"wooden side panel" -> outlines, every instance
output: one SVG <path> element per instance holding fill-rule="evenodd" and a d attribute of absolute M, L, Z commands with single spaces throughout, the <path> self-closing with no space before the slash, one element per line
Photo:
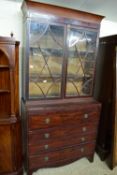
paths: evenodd
<path fill-rule="evenodd" d="M 13 168 L 12 155 L 12 146 L 11 131 L 11 127 L 7 125 L 3 125 L 5 126 L 0 126 L 0 173 L 7 172 L 11 172 Z"/>
<path fill-rule="evenodd" d="M 15 85 L 15 113 L 17 116 L 18 118 L 19 116 L 19 42 L 16 42 L 15 49 L 15 68 L 14 73 L 15 81 L 14 79 L 15 83 L 14 81 Z"/>
<path fill-rule="evenodd" d="M 117 117 L 116 119 L 115 122 L 116 120 L 115 125 L 114 137 L 114 141 L 113 154 L 113 166 L 117 165 Z"/>
<path fill-rule="evenodd" d="M 115 86 L 114 85 L 114 90 L 115 94 L 113 95 L 115 95 L 114 98 L 114 106 L 115 112 L 114 127 L 114 134 L 113 149 L 113 156 L 112 154 L 113 158 L 112 157 L 113 164 L 113 168 L 116 164 L 117 165 L 117 70 L 117 66 L 115 67 L 116 71 L 116 76 L 114 73 L 114 79 L 115 81 L 114 82 L 116 82 L 116 83 L 114 83 Z M 117 45 L 116 48 L 116 58 L 114 66 L 117 64 Z"/>
<path fill-rule="evenodd" d="M 117 86 L 117 56 L 116 52 L 117 42 L 117 35 L 112 35 L 114 36 L 108 36 L 100 38 L 99 50 L 98 53 L 97 64 L 95 94 L 95 98 L 102 103 L 101 115 L 100 116 L 99 129 L 96 149 L 99 155 L 102 160 L 107 159 L 108 159 L 108 164 L 110 168 L 113 168 L 117 163 L 117 118 L 116 120 L 117 114 Z"/>
<path fill-rule="evenodd" d="M 18 171 L 22 166 L 23 161 L 22 150 L 22 139 L 21 135 L 22 137 L 21 130 L 21 121 L 18 121 L 14 126 L 14 134 L 15 132 L 14 137 L 14 151 L 16 155 L 14 158 L 15 158 L 15 166 Z"/>
<path fill-rule="evenodd" d="M 113 83 L 113 66 L 114 52 L 114 48 L 112 44 L 107 43 L 105 39 L 101 38 L 103 39 L 100 39 L 100 43 L 98 55 L 97 64 L 96 78 L 95 93 L 95 97 L 102 105 L 101 113 L 100 116 L 99 129 L 97 141 L 97 151 L 101 159 L 104 160 L 110 153 L 110 149 L 112 141 L 113 119 L 113 88 L 114 90 Z"/>

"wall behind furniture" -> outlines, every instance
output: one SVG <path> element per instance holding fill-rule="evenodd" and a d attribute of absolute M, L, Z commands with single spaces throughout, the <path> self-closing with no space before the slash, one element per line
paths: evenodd
<path fill-rule="evenodd" d="M 0 0 L 0 36 L 10 36 L 10 33 L 13 32 L 14 34 L 14 36 L 17 40 L 22 41 L 22 16 L 21 7 L 21 3 L 15 2 L 10 1 Z M 22 44 L 21 42 L 21 44 L 20 47 Z"/>
<path fill-rule="evenodd" d="M 100 37 L 105 36 L 116 34 L 117 34 L 117 23 L 116 22 L 112 22 L 105 19 L 103 19 L 101 23 L 100 36 Z"/>

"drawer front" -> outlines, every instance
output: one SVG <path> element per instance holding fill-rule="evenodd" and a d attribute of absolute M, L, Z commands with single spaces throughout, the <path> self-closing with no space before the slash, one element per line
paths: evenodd
<path fill-rule="evenodd" d="M 42 152 L 46 152 L 46 153 L 51 151 L 58 150 L 61 148 L 63 149 L 69 147 L 81 144 L 89 143 L 90 142 L 95 141 L 96 137 L 96 133 L 94 131 L 94 133 L 83 135 L 85 134 L 79 135 L 78 134 L 72 137 L 69 136 L 65 138 L 55 139 L 51 139 L 47 140 L 47 139 L 42 140 L 38 140 L 38 142 L 35 146 L 34 143 L 28 145 L 29 154 L 32 155 L 38 155 L 42 153 Z"/>
<path fill-rule="evenodd" d="M 97 132 L 97 128 L 98 122 L 96 123 L 90 123 L 92 122 L 88 123 L 84 124 L 86 125 L 82 124 L 75 124 L 71 126 L 59 127 L 50 128 L 42 129 L 35 131 L 30 131 L 28 135 L 28 141 L 30 145 L 36 145 L 45 140 L 51 140 L 53 141 L 55 139 L 65 139 L 65 138 L 70 136 L 71 137 L 78 136 L 83 134 L 83 135 L 94 132 Z"/>
<path fill-rule="evenodd" d="M 77 159 L 82 157 L 86 157 L 93 154 L 94 152 L 95 146 L 95 142 L 93 143 L 84 145 L 75 147 L 72 147 L 68 149 L 65 149 L 54 152 L 50 152 L 43 154 L 38 155 L 40 156 L 35 156 L 29 157 L 29 166 L 30 170 L 33 169 L 44 167 L 55 166 L 58 164 L 58 165 L 62 164 L 60 165 L 67 163 L 71 161 L 71 162 L 77 160 Z"/>
<path fill-rule="evenodd" d="M 47 113 L 43 115 L 38 115 L 30 116 L 28 117 L 29 123 L 28 122 L 29 130 L 31 130 L 45 128 L 56 127 L 54 126 L 63 125 L 69 124 L 71 125 L 77 122 L 83 123 L 84 122 L 94 122 L 98 120 L 99 116 L 99 107 L 95 106 L 92 107 L 94 108 L 87 108 L 89 109 L 84 108 L 84 110 L 81 110 L 77 111 L 79 110 L 72 112 L 63 112 L 58 114 L 54 113 L 50 114 L 51 113 Z"/>

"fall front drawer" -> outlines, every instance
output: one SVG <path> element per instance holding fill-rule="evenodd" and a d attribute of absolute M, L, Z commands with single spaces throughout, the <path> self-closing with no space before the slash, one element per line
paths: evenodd
<path fill-rule="evenodd" d="M 93 154 L 95 147 L 95 142 L 91 142 L 93 143 L 83 145 L 81 146 L 76 146 L 66 149 L 62 149 L 58 151 L 54 152 L 50 152 L 43 154 L 43 153 L 37 156 L 30 156 L 29 159 L 29 166 L 31 170 L 34 169 L 38 168 L 54 166 L 59 165 L 66 162 L 71 161 L 71 162 L 77 160 L 79 158 L 83 157 L 87 157 Z"/>
<path fill-rule="evenodd" d="M 71 112 L 68 113 L 64 112 L 59 114 L 53 113 L 51 115 L 45 112 L 45 114 L 41 115 L 36 115 L 30 116 L 29 114 L 28 121 L 29 119 L 28 127 L 29 125 L 29 130 L 45 128 L 48 128 L 60 125 L 64 125 L 69 124 L 71 125 L 76 123 L 77 122 L 83 123 L 84 122 L 97 122 L 99 117 L 99 113 L 98 110 L 99 110 L 98 108 L 94 106 L 94 110 L 90 111 L 88 108 L 88 112 L 79 111 Z"/>

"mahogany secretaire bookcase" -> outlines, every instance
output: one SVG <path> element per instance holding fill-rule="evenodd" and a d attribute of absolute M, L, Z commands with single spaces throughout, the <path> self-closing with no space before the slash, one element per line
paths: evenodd
<path fill-rule="evenodd" d="M 19 42 L 15 41 L 14 38 L 6 37 L 0 37 L 0 175 L 22 175 L 23 171 L 22 166 L 22 154 L 21 133 L 21 120 L 19 114 L 19 82 L 18 84 L 19 78 L 18 68 L 19 66 Z"/>
<path fill-rule="evenodd" d="M 23 22 L 24 28 L 24 53 L 22 63 L 23 70 L 22 79 L 23 80 L 22 85 L 22 113 L 24 144 L 24 154 L 26 171 L 31 174 L 39 168 L 46 167 L 53 167 L 67 164 L 83 157 L 87 157 L 89 160 L 93 160 L 97 131 L 98 123 L 100 112 L 100 104 L 93 98 L 93 94 L 95 83 L 95 76 L 96 56 L 100 23 L 102 16 L 95 15 L 80 11 L 30 1 L 24 1 L 22 8 L 24 18 Z"/>

